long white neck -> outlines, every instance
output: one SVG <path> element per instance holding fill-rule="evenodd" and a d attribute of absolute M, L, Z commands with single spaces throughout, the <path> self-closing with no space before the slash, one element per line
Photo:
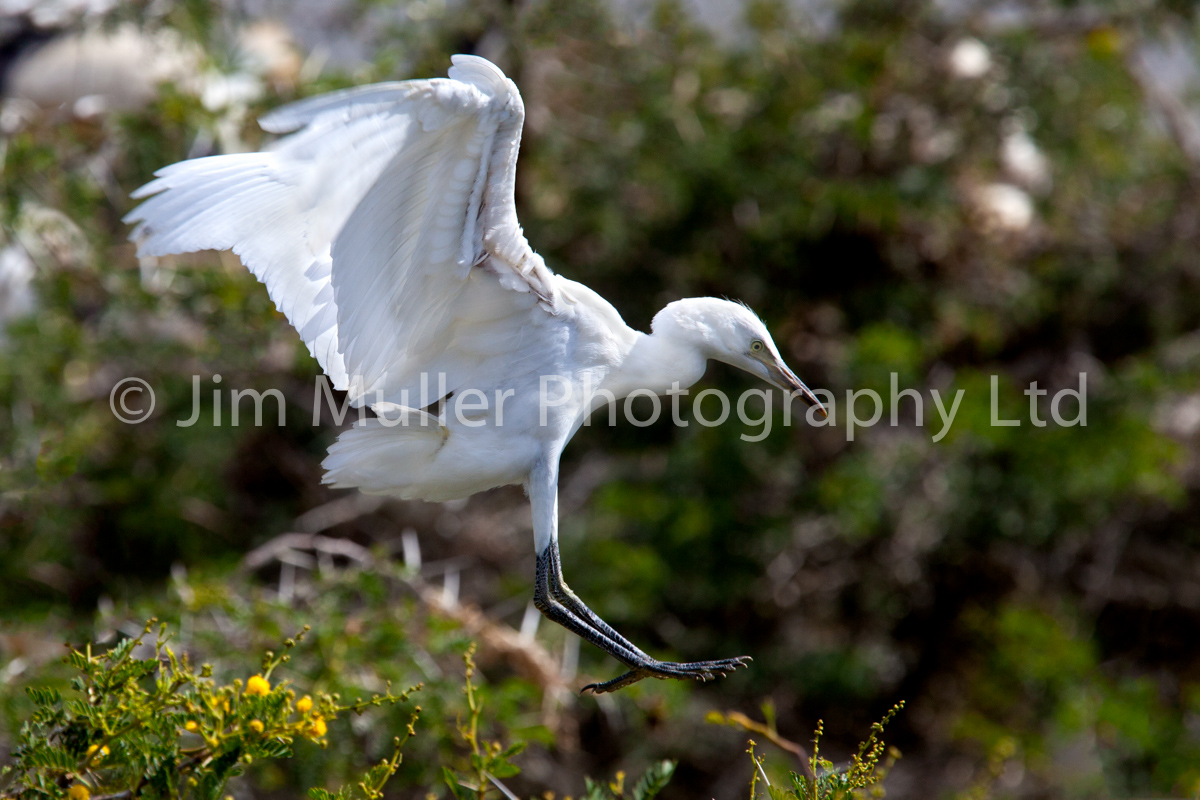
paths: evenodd
<path fill-rule="evenodd" d="M 652 323 L 652 334 L 638 334 L 620 367 L 609 375 L 602 386 L 621 398 L 640 388 L 659 394 L 690 387 L 703 376 L 713 349 L 713 333 L 706 320 L 706 306 L 708 297 L 673 302 L 656 315 Z"/>
<path fill-rule="evenodd" d="M 620 367 L 609 375 L 602 387 L 613 392 L 618 399 L 638 389 L 645 389 L 660 395 L 672 390 L 688 388 L 699 380 L 706 370 L 707 359 L 698 348 L 659 334 L 640 334 Z"/>

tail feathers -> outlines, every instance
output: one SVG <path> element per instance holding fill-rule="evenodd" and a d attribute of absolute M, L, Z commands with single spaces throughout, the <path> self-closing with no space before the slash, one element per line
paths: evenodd
<path fill-rule="evenodd" d="M 322 466 L 327 470 L 322 482 L 338 488 L 358 488 L 365 493 L 394 495 L 406 499 L 431 499 L 423 480 L 433 459 L 445 444 L 448 430 L 437 424 L 437 419 L 418 410 L 394 406 L 386 411 L 387 421 L 399 423 L 391 428 L 376 418 L 369 419 L 342 433 L 330 448 Z M 407 411 L 407 425 L 399 413 Z"/>

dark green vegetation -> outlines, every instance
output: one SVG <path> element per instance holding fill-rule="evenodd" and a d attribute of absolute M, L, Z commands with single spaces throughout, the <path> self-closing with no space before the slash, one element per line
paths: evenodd
<path fill-rule="evenodd" d="M 759 444 L 738 438 L 756 427 L 595 426 L 581 430 L 563 465 L 563 549 L 567 578 L 596 611 L 655 654 L 691 660 L 751 653 L 753 667 L 705 688 L 646 682 L 602 705 L 587 697 L 558 710 L 510 654 L 483 658 L 498 726 L 536 743 L 515 759 L 534 789 L 580 795 L 584 777 L 678 760 L 664 798 L 743 797 L 752 774 L 743 734 L 702 723 L 707 710 L 740 710 L 799 742 L 824 718 L 823 751 L 844 765 L 866 729 L 903 698 L 888 737 L 904 753 L 887 782 L 892 796 L 1059 797 L 1194 796 L 1200 788 L 1200 479 L 1194 466 L 1200 445 L 1200 199 L 1187 117 L 1144 69 L 1146 48 L 1196 37 L 1190 5 L 1058 4 L 1006 25 L 989 16 L 951 18 L 922 3 L 850 2 L 820 29 L 764 2 L 748 7 L 749 32 L 716 39 L 670 3 L 621 25 L 601 6 L 576 1 L 510 6 L 479 1 L 378 30 L 373 68 L 272 89 L 244 117 L 206 110 L 189 90 L 167 87 L 146 110 L 81 121 L 41 114 L 5 136 L 2 234 L 35 258 L 38 313 L 9 325 L 0 367 L 0 605 L 6 660 L 20 655 L 25 669 L 2 667 L 7 742 L 33 708 L 21 689 L 58 669 L 40 655 L 45 642 L 86 641 L 130 620 L 196 618 L 182 633 L 196 661 L 237 661 L 312 623 L 317 688 L 349 697 L 427 680 L 427 696 L 461 704 L 458 652 L 470 633 L 388 577 L 392 566 L 302 580 L 285 593 L 276 567 L 231 577 L 245 550 L 292 530 L 301 514 L 338 498 L 320 486 L 319 460 L 336 430 L 310 426 L 315 365 L 257 283 L 226 253 L 138 266 L 120 223 L 128 192 L 223 125 L 257 147 L 253 114 L 288 98 L 365 80 L 445 74 L 449 53 L 481 49 L 519 83 L 529 112 L 517 196 L 527 235 L 553 269 L 594 287 L 643 330 L 661 304 L 684 295 L 730 295 L 758 310 L 799 375 L 838 397 L 838 428 L 781 425 Z M 533 555 L 522 495 L 510 489 L 447 508 L 400 503 L 363 507 L 322 530 L 397 558 L 403 529 L 415 530 L 426 561 L 462 570 L 463 596 L 516 627 L 532 589 Z M 342 782 L 389 753 L 409 714 L 398 706 L 335 730 L 342 746 L 250 773 L 257 791 L 283 793 Z M 217 372 L 226 388 L 279 388 L 289 400 L 287 427 L 232 427 L 174 426 L 191 412 L 191 375 L 201 374 L 206 403 Z M 914 427 L 912 400 L 902 401 L 898 421 L 845 435 L 845 390 L 873 388 L 888 397 L 890 379 L 924 392 L 924 427 Z M 450 727 L 412 742 L 386 792 L 448 791 L 436 772 L 457 736 Z M 218 68 L 234 69 L 229 31 L 204 2 L 177 5 L 160 22 L 201 43 Z M 1024 390 L 1033 380 L 1051 393 L 1074 389 L 1087 373 L 1087 427 L 1032 426 Z M 115 421 L 107 392 L 124 375 L 145 377 L 159 393 L 155 417 L 135 427 Z M 984 42 L 990 64 L 973 78 L 949 66 L 964 35 Z M 962 402 L 945 438 L 929 389 Z M 617 667 L 584 646 L 580 671 L 611 678 Z M 704 383 L 741 393 L 748 379 L 715 367 Z M 1021 426 L 990 425 L 990 376 L 998 374 L 999 414 Z M 770 750 L 765 769 L 781 779 L 796 761 Z M 538 639 L 560 653 L 562 635 L 543 626 Z"/>
<path fill-rule="evenodd" d="M 272 686 L 273 671 L 292 660 L 290 652 L 309 629 L 285 641 L 282 655 L 267 650 L 260 673 L 219 686 L 212 663 L 196 667 L 172 648 L 165 623 L 152 644 L 146 640 L 156 620 L 151 620 L 141 635 L 128 637 L 102 654 L 72 647 L 64 660 L 74 674 L 67 696 L 54 688 L 32 687 L 26 691 L 34 710 L 11 755 L 15 763 L 0 772 L 0 793 L 23 800 L 114 798 L 188 798 L 218 800 L 234 778 L 261 763 L 294 757 L 296 743 L 310 741 L 327 750 L 332 736 L 328 724 L 347 712 L 360 715 L 374 708 L 409 704 L 411 696 L 424 688 L 420 683 L 397 695 L 390 691 L 343 705 L 338 694 L 298 695 L 287 679 Z M 481 800 L 509 790 L 499 779 L 511 779 L 521 771 L 509 761 L 526 747 L 524 741 L 507 746 L 482 738 L 483 694 L 474 683 L 473 645 L 462 655 L 466 670 L 458 732 L 467 749 L 465 775 L 446 765 L 441 768 L 446 787 L 460 800 Z M 403 762 L 403 748 L 415 735 L 422 708 L 414 705 L 402 736 L 393 737 L 391 754 L 369 769 L 357 784 L 332 791 L 315 786 L 308 791 L 311 800 L 382 800 L 384 787 Z M 634 787 L 629 800 L 651 800 L 668 783 L 675 764 L 664 762 L 653 766 Z"/>

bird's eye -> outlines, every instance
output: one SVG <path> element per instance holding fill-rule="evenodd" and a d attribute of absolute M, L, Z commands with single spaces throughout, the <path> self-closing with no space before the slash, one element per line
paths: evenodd
<path fill-rule="evenodd" d="M 758 340 L 754 340 L 751 344 L 751 351 L 756 353 L 764 350 L 764 343 Z"/>

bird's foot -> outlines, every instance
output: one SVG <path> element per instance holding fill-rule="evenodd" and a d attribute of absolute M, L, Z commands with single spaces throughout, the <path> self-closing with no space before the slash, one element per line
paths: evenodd
<path fill-rule="evenodd" d="M 752 660 L 748 655 L 733 658 L 711 661 L 682 663 L 653 661 L 636 667 L 616 678 L 606 682 L 586 685 L 581 691 L 596 694 L 609 693 L 647 678 L 706 681 L 725 676 Z"/>

